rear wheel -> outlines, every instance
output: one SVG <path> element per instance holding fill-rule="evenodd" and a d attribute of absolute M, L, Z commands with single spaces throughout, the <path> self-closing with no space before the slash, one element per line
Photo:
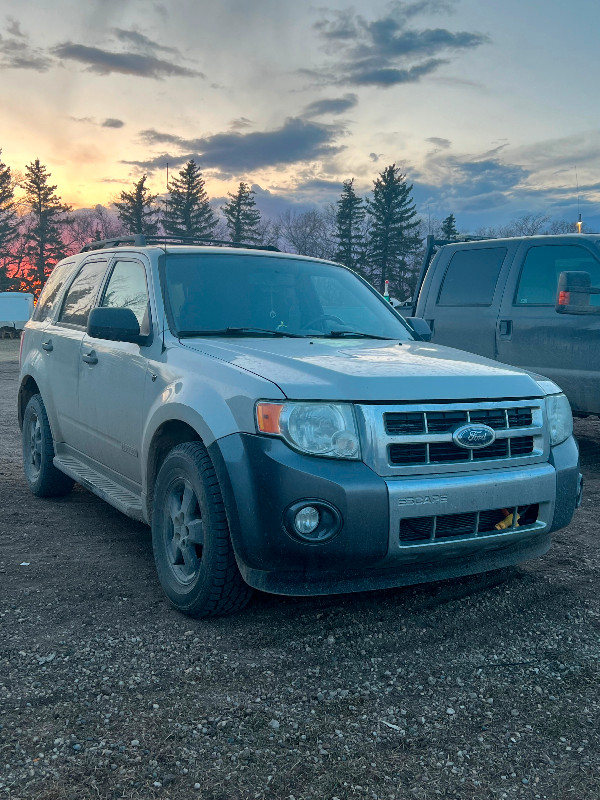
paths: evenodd
<path fill-rule="evenodd" d="M 30 489 L 36 496 L 43 497 L 61 496 L 66 494 L 73 488 L 74 480 L 57 469 L 53 464 L 54 450 L 52 435 L 45 407 L 40 394 L 36 394 L 31 397 L 27 405 L 23 418 L 22 439 L 24 470 L 26 479 Z"/>
<path fill-rule="evenodd" d="M 177 445 L 165 458 L 156 481 L 153 504 L 152 533 L 154 555 L 160 582 L 171 603 L 183 613 L 197 617 L 215 616 L 232 613 L 244 607 L 251 597 L 252 591 L 243 580 L 237 566 L 231 542 L 225 510 L 214 468 L 205 447 L 199 441 Z"/>

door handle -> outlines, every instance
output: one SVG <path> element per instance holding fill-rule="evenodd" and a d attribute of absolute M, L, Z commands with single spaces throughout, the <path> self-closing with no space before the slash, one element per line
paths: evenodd
<path fill-rule="evenodd" d="M 50 339 L 42 342 L 42 348 L 50 353 L 53 349 L 53 345 L 51 340 Z"/>
<path fill-rule="evenodd" d="M 506 340 L 510 340 L 512 336 L 513 324 L 512 320 L 500 320 L 499 322 L 498 329 L 499 337 Z"/>
<path fill-rule="evenodd" d="M 98 364 L 98 359 L 94 350 L 91 351 L 82 355 L 82 359 L 85 363 L 92 364 Z"/>

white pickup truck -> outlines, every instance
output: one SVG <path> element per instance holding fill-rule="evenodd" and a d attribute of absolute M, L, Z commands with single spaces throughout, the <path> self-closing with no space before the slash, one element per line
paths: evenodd
<path fill-rule="evenodd" d="M 33 294 L 20 292 L 2 292 L 0 295 L 0 338 L 17 338 L 21 333 L 32 314 L 34 306 L 34 298 Z"/>
<path fill-rule="evenodd" d="M 135 238 L 94 243 L 55 267 L 23 336 L 18 409 L 26 479 L 37 496 L 65 495 L 76 481 L 130 516 L 151 524 L 156 565 L 163 589 L 177 609 L 197 617 L 234 611 L 247 603 L 251 587 L 282 594 L 311 595 L 399 586 L 495 569 L 541 555 L 550 547 L 551 532 L 568 524 L 581 498 L 582 484 L 569 404 L 559 388 L 547 379 L 467 353 L 427 342 L 364 280 L 340 265 L 265 249 L 181 244 Z"/>

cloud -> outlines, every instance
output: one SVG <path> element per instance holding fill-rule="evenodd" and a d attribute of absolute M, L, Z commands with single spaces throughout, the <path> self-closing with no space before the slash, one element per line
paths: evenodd
<path fill-rule="evenodd" d="M 378 154 L 374 152 L 370 152 L 372 153 L 369 153 L 369 159 L 374 163 L 378 163 L 380 159 L 384 154 Z"/>
<path fill-rule="evenodd" d="M 343 127 L 316 123 L 298 118 L 288 118 L 282 127 L 274 130 L 243 133 L 236 132 L 218 133 L 204 138 L 188 139 L 151 129 L 140 132 L 144 143 L 152 145 L 172 144 L 179 153 L 173 154 L 164 154 L 145 161 L 122 161 L 149 171 L 169 165 L 176 167 L 192 158 L 204 169 L 217 169 L 234 174 L 246 171 L 326 158 L 344 149 L 336 144 L 336 139 L 344 133 Z"/>
<path fill-rule="evenodd" d="M 451 141 L 447 139 L 440 137 L 428 137 L 425 141 L 432 144 L 437 147 L 443 149 L 448 149 L 451 145 Z"/>
<path fill-rule="evenodd" d="M 124 127 L 125 122 L 119 119 L 113 118 L 106 118 L 101 124 L 102 127 L 116 129 Z"/>
<path fill-rule="evenodd" d="M 161 45 L 151 39 L 138 31 L 115 28 L 114 33 L 119 40 L 131 45 L 142 51 L 151 52 L 162 51 L 178 54 L 177 48 Z"/>
<path fill-rule="evenodd" d="M 409 27 L 409 20 L 421 14 L 447 12 L 453 9 L 451 4 L 434 0 L 423 0 L 415 3 L 393 3 L 388 13 L 378 18 L 369 20 L 351 10 L 327 12 L 327 17 L 317 22 L 314 27 L 323 42 L 326 53 L 332 57 L 333 63 L 318 70 L 304 71 L 323 84 L 388 87 L 406 83 L 413 83 L 445 66 L 458 53 L 479 47 L 490 40 L 482 33 L 466 31 L 452 31 L 446 28 L 421 28 Z"/>
<path fill-rule="evenodd" d="M 16 37 L 22 38 L 26 38 L 26 34 L 22 30 L 18 21 L 11 17 L 7 17 L 8 26 L 7 29 L 8 33 Z"/>
<path fill-rule="evenodd" d="M 348 80 L 355 85 L 374 85 L 383 88 L 394 85 L 417 82 L 422 77 L 429 74 L 442 65 L 450 62 L 439 59 L 431 59 L 421 64 L 416 65 L 408 69 L 404 69 L 376 66 L 370 66 L 363 64 L 352 65 L 348 73 Z"/>
<path fill-rule="evenodd" d="M 10 38 L 4 37 L 0 34 L 0 69 L 26 69 L 40 72 L 44 72 L 48 70 L 53 63 L 40 48 L 31 47 L 27 41 L 24 42 L 25 36 L 17 26 L 18 33 L 15 33 L 15 24 L 13 20 L 8 30 L 13 34 Z"/>
<path fill-rule="evenodd" d="M 113 73 L 117 73 L 155 79 L 161 79 L 165 77 L 205 77 L 202 73 L 153 56 L 134 53 L 120 53 L 70 42 L 66 42 L 53 48 L 52 52 L 61 59 L 76 61 L 87 65 L 87 71 L 100 75 L 107 75 Z"/>
<path fill-rule="evenodd" d="M 240 130 L 250 127 L 254 124 L 251 120 L 243 116 L 235 119 L 230 122 L 230 129 L 239 131 Z"/>
<path fill-rule="evenodd" d="M 356 94 L 349 93 L 339 98 L 328 98 L 312 102 L 303 110 L 302 117 L 309 118 L 330 114 L 338 115 L 355 107 L 358 103 L 358 98 Z"/>

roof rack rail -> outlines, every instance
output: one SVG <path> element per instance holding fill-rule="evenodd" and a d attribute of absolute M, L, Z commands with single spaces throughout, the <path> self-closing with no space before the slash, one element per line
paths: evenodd
<path fill-rule="evenodd" d="M 123 236 L 102 240 L 95 240 L 85 245 L 80 252 L 86 252 L 101 249 L 126 245 L 133 245 L 138 247 L 142 247 L 146 245 L 146 238 L 142 233 L 130 236 Z"/>
<path fill-rule="evenodd" d="M 212 237 L 185 237 L 165 235 L 151 235 L 145 237 L 147 243 L 158 244 L 179 244 L 190 245 L 197 244 L 249 249 L 266 250 L 280 253 L 279 249 L 272 245 L 265 245 L 252 243 L 236 242 L 210 238 Z"/>
<path fill-rule="evenodd" d="M 250 243 L 234 242 L 204 237 L 185 237 L 137 234 L 133 236 L 126 236 L 103 240 L 95 240 L 84 246 L 80 252 L 85 252 L 108 248 L 131 245 L 138 247 L 142 247 L 152 244 L 160 245 L 175 244 L 191 245 L 196 244 L 248 249 L 265 250 L 275 252 L 281 252 L 278 248 L 272 245 L 262 245 Z"/>

